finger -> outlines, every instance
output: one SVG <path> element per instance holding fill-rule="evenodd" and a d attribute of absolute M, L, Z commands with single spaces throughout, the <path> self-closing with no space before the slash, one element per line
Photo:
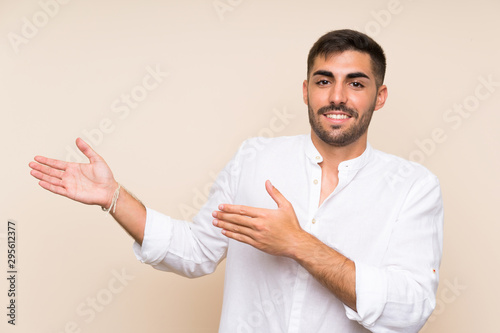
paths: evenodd
<path fill-rule="evenodd" d="M 96 153 L 83 139 L 77 137 L 76 144 L 78 148 L 90 161 L 90 162 L 94 162 L 98 160 L 102 159 L 101 156 Z"/>
<path fill-rule="evenodd" d="M 257 246 L 257 244 L 254 239 L 246 235 L 238 233 L 233 232 L 229 230 L 225 230 L 225 229 L 221 231 L 227 237 L 233 239 L 240 242 L 248 244 L 255 247 Z"/>
<path fill-rule="evenodd" d="M 228 230 L 234 233 L 248 234 L 248 230 L 245 229 L 249 229 L 243 226 L 229 222 L 224 221 L 219 219 L 214 219 L 213 221 L 213 225 L 219 228 L 224 230 Z"/>
<path fill-rule="evenodd" d="M 42 180 L 42 181 L 39 182 L 39 185 L 43 188 L 53 193 L 64 196 L 67 196 L 67 190 L 64 188 L 63 187 L 54 185 L 48 182 Z"/>
<path fill-rule="evenodd" d="M 60 170 L 65 170 L 67 166 L 68 162 L 58 160 L 49 158 L 42 156 L 36 156 L 35 155 L 34 160 L 40 163 L 51 167 Z M 30 167 L 32 167 L 31 164 L 30 162 Z"/>
<path fill-rule="evenodd" d="M 64 171 L 53 168 L 46 165 L 41 164 L 33 162 L 30 162 L 29 166 L 34 170 L 53 177 L 59 178 L 61 179 L 64 173 Z"/>
<path fill-rule="evenodd" d="M 32 176 L 46 183 L 58 186 L 62 186 L 62 180 L 59 178 L 53 177 L 41 172 L 36 170 L 32 170 L 30 173 Z"/>
<path fill-rule="evenodd" d="M 231 232 L 233 234 L 238 234 L 243 235 L 249 238 L 253 238 L 255 232 L 252 229 L 245 226 L 222 220 L 218 219 L 214 219 L 213 221 L 213 225 L 221 229 L 224 234 L 227 232 Z"/>
<path fill-rule="evenodd" d="M 219 210 L 227 213 L 237 214 L 238 215 L 252 217 L 257 217 L 261 215 L 260 213 L 262 212 L 262 208 L 257 208 L 248 206 L 240 205 L 239 205 L 222 204 L 218 206 Z"/>
<path fill-rule="evenodd" d="M 217 220 L 227 222 L 232 224 L 236 224 L 242 226 L 251 228 L 253 226 L 252 223 L 252 218 L 245 216 L 236 214 L 226 213 L 218 211 L 212 214 Z"/>
<path fill-rule="evenodd" d="M 284 197 L 278 189 L 273 186 L 269 180 L 267 180 L 265 184 L 266 189 L 268 193 L 276 203 L 278 207 L 279 208 L 280 208 L 288 204 L 289 204 L 288 200 Z"/>

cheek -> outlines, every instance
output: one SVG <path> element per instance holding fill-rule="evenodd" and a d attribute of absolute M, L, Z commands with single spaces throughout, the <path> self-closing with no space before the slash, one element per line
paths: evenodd
<path fill-rule="evenodd" d="M 350 99 L 349 100 L 352 107 L 359 111 L 363 111 L 368 109 L 372 106 L 373 102 L 373 100 L 367 96 L 361 95 L 352 95 Z"/>
<path fill-rule="evenodd" d="M 313 109 L 317 109 L 324 106 L 328 105 L 329 103 L 328 93 L 326 91 L 322 90 L 312 89 L 314 90 L 309 90 L 308 94 L 309 104 Z"/>

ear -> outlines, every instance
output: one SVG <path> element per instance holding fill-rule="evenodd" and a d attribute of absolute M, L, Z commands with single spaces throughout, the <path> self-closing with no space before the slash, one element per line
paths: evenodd
<path fill-rule="evenodd" d="M 386 86 L 384 85 L 383 85 L 378 88 L 377 98 L 376 96 L 376 98 L 375 111 L 383 107 L 388 96 L 388 91 Z"/>
<path fill-rule="evenodd" d="M 308 82 L 309 81 L 305 80 L 303 82 L 303 100 L 306 105 L 308 104 Z"/>

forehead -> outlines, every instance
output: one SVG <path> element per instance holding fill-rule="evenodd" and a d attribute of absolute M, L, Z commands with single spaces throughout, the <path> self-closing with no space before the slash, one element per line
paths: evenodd
<path fill-rule="evenodd" d="M 311 74 L 312 76 L 316 70 L 327 70 L 337 75 L 345 75 L 349 73 L 362 72 L 369 76 L 370 78 L 374 79 L 373 67 L 371 58 L 369 54 L 357 51 L 350 50 L 339 53 L 336 53 L 325 56 L 326 55 L 319 55 L 315 58 L 313 66 L 311 69 Z"/>

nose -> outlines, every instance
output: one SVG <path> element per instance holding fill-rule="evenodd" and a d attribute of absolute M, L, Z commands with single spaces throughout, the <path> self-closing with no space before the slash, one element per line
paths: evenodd
<path fill-rule="evenodd" d="M 338 105 L 347 103 L 347 93 L 346 93 L 344 85 L 340 83 L 336 83 L 332 86 L 331 90 L 329 98 L 330 98 L 330 103 L 333 104 Z"/>

